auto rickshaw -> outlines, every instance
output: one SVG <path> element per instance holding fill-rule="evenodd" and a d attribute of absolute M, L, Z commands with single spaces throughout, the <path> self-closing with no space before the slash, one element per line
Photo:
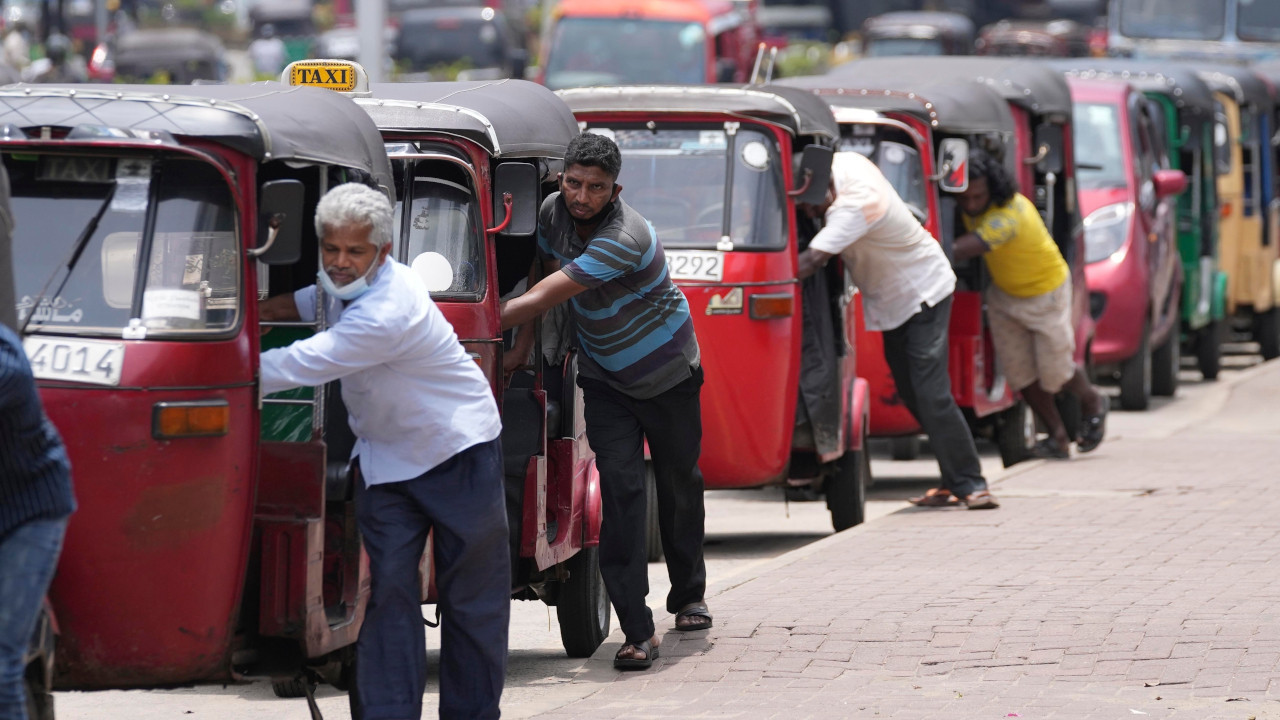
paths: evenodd
<path fill-rule="evenodd" d="M 1097 327 L 1093 350 L 1096 376 L 1115 376 L 1119 383 L 1121 407 L 1131 410 L 1146 410 L 1153 395 L 1171 397 L 1177 389 L 1180 364 L 1180 333 L 1182 269 L 1176 242 L 1176 197 L 1188 185 L 1184 172 L 1169 168 L 1168 149 L 1162 112 L 1137 89 L 1126 82 L 1069 77 L 1075 108 L 1075 145 L 1089 148 L 1088 161 L 1077 164 L 1077 178 L 1085 226 L 1086 276 Z"/>
<path fill-rule="evenodd" d="M 435 301 L 487 376 L 501 407 L 509 524 L 512 532 L 513 594 L 518 599 L 539 600 L 556 607 L 564 648 L 571 657 L 589 657 L 609 633 L 610 607 L 598 569 L 597 549 L 601 518 L 599 480 L 592 452 L 586 440 L 575 352 L 560 352 L 503 382 L 499 300 L 527 278 L 536 250 L 537 212 L 545 195 L 555 189 L 565 150 L 580 129 L 568 107 L 548 89 L 525 80 L 370 84 L 359 64 L 334 59 L 293 62 L 281 75 L 287 83 L 326 86 L 350 94 L 381 130 L 395 175 L 397 234 L 394 251 L 398 260 L 418 271 Z M 534 345 L 561 345 L 547 327 L 544 340 Z M 425 601 L 436 601 L 433 587 Z"/>
<path fill-rule="evenodd" d="M 864 57 L 877 57 L 915 55 L 932 56 L 973 54 L 975 39 L 975 25 L 965 14 L 953 12 L 915 11 L 894 11 L 867 18 L 862 29 Z"/>
<path fill-rule="evenodd" d="M 1257 342 L 1264 361 L 1280 356 L 1280 242 L 1280 196 L 1277 192 L 1276 160 L 1271 149 L 1276 108 L 1274 91 L 1270 84 L 1248 68 L 1224 65 L 1196 65 L 1199 74 L 1210 86 L 1220 105 L 1227 132 L 1220 140 L 1218 172 L 1218 191 L 1221 202 L 1220 263 L 1227 276 L 1227 315 L 1232 325 Z"/>
<path fill-rule="evenodd" d="M 279 344 L 323 326 L 285 323 L 261 338 L 259 299 L 312 283 L 318 268 L 318 244 L 311 218 L 325 188 L 348 181 L 395 188 L 382 138 L 365 112 L 333 92 L 269 84 L 245 86 L 16 85 L 0 89 L 1 157 L 12 182 L 17 314 L 28 333 L 24 342 L 48 414 L 60 430 L 76 473 L 79 509 L 70 521 L 50 600 L 58 635 L 55 683 L 59 688 L 84 689 L 171 686 L 268 675 L 288 684 L 305 670 L 344 688 L 369 592 L 368 569 L 357 532 L 348 461 L 350 434 L 335 385 L 288 399 L 258 397 L 259 345 Z M 279 414 L 301 413 L 300 431 L 281 433 Z"/>
<path fill-rule="evenodd" d="M 1200 372 L 1206 381 L 1216 379 L 1221 365 L 1221 345 L 1225 327 L 1227 276 L 1219 267 L 1219 202 L 1216 164 L 1217 148 L 1215 137 L 1227 131 L 1224 126 L 1220 132 L 1215 117 L 1217 104 L 1209 87 L 1192 69 L 1173 63 L 1157 63 L 1128 60 L 1082 60 L 1054 62 L 1069 77 L 1112 79 L 1126 82 L 1140 89 L 1159 108 L 1164 135 L 1168 140 L 1168 167 L 1185 172 L 1189 188 L 1178 197 L 1176 210 L 1178 245 L 1183 277 L 1181 307 L 1182 350 L 1195 355 Z M 1093 311 L 1100 313 L 1104 308 L 1093 307 Z"/>
<path fill-rule="evenodd" d="M 765 86 L 651 86 L 567 89 L 559 92 L 586 130 L 611 136 L 620 146 L 624 161 L 619 179 L 628 201 L 655 227 L 671 275 L 689 300 L 706 378 L 702 393 L 703 441 L 699 464 L 708 489 L 756 488 L 773 484 L 824 492 L 837 531 L 864 521 L 865 489 L 871 480 L 866 450 L 867 398 L 866 382 L 856 377 L 853 315 L 846 310 L 851 290 L 837 263 L 803 283 L 797 282 L 798 247 L 816 231 L 797 210 L 797 203 L 820 203 L 828 188 L 833 144 L 840 133 L 828 106 L 812 94 L 793 87 Z"/>
<path fill-rule="evenodd" d="M 1075 156 L 1072 138 L 1072 105 L 1069 88 L 1061 74 L 1044 64 L 990 57 L 950 57 L 942 58 L 872 58 L 843 64 L 827 75 L 850 84 L 861 78 L 873 78 L 876 85 L 908 93 L 926 78 L 962 87 L 969 82 L 983 83 L 1005 99 L 1013 119 L 1014 133 L 988 148 L 1012 169 L 1021 193 L 1035 203 L 1070 269 L 1073 292 L 1073 318 L 1076 338 L 1075 361 L 1083 367 L 1089 367 L 1094 328 L 1084 274 L 1084 242 L 1075 183 Z M 985 286 L 985 265 L 978 259 L 956 270 L 962 287 L 980 289 Z M 1081 414 L 1078 406 L 1067 393 L 1061 395 L 1059 404 L 1069 431 L 1074 432 Z M 1029 447 L 1001 446 L 1003 460 L 1008 465 L 1026 458 Z M 1016 404 L 1020 416 L 1008 420 L 1030 422 L 1031 414 L 1024 404 Z"/>
<path fill-rule="evenodd" d="M 1049 57 L 1070 57 L 1087 56 L 1091 54 L 1090 42 L 1092 31 L 1090 27 L 1072 20 L 1062 19 L 1045 21 L 1005 19 L 982 28 L 975 43 L 977 55 Z"/>
<path fill-rule="evenodd" d="M 986 146 L 1014 136 L 1015 129 L 1009 108 L 1001 96 L 983 84 L 919 81 L 908 90 L 878 90 L 874 76 L 861 78 L 826 75 L 786 79 L 779 83 L 811 89 L 831 105 L 842 132 L 837 151 L 863 153 L 875 161 L 928 231 L 949 249 L 955 236 L 955 199 L 940 190 L 948 184 L 948 154 L 968 155 L 955 149 L 957 140 L 971 146 Z M 1007 385 L 995 359 L 983 310 L 981 286 L 958 285 L 952 305 L 949 340 L 953 396 L 976 433 L 992 436 L 1002 447 L 1025 448 L 1035 442 L 1020 414 L 1025 414 L 1015 390 Z M 920 425 L 901 401 L 883 352 L 883 333 L 865 329 L 858 309 L 857 335 L 858 369 L 871 388 L 870 437 L 889 437 L 895 459 L 911 459 L 918 453 Z"/>
<path fill-rule="evenodd" d="M 198 80 L 217 82 L 227 80 L 227 66 L 224 47 L 216 35 L 192 28 L 137 29 L 114 40 L 111 52 L 112 77 L 103 79 L 137 83 L 159 81 L 163 84 L 185 85 Z"/>

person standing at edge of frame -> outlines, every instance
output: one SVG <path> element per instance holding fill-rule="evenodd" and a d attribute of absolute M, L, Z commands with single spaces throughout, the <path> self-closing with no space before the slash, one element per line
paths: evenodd
<path fill-rule="evenodd" d="M 421 716 L 427 670 L 419 566 L 429 531 L 434 530 L 433 562 L 441 612 L 440 692 L 439 717 L 463 720 L 498 718 L 507 657 L 510 604 L 510 557 L 500 441 L 501 421 L 490 386 L 415 272 L 391 257 L 393 208 L 383 193 L 354 182 L 333 187 L 318 203 L 315 219 L 323 266 L 317 277 L 326 294 L 329 328 L 301 341 L 262 353 L 261 376 L 263 394 L 342 379 L 342 394 L 357 441 L 354 451 L 356 518 L 370 562 L 371 594 L 356 646 L 356 698 L 363 720 L 415 720 Z M 260 305 L 261 320 L 314 320 L 315 285 L 269 299 Z"/>
<path fill-rule="evenodd" d="M 586 431 L 600 472 L 603 512 L 600 547 L 600 572 L 627 639 L 613 660 L 618 669 L 647 669 L 659 655 L 659 639 L 645 598 L 649 592 L 645 549 L 646 513 L 644 441 L 648 439 L 656 478 L 660 532 L 671 584 L 665 607 L 675 615 L 676 631 L 710 629 L 713 619 L 705 603 L 704 520 L 703 479 L 697 467 L 701 438 L 700 389 L 704 378 L 688 302 L 667 272 L 664 253 L 652 225 L 620 198 L 621 153 L 612 139 L 586 132 L 568 144 L 559 191 L 547 197 L 539 213 L 539 256 L 530 275 L 543 277 L 527 292 L 502 304 L 502 328 L 521 326 L 558 304 L 569 300 L 581 352 L 578 384 L 584 392 Z M 527 357 L 532 333 L 521 332 L 507 358 L 518 363 Z"/>

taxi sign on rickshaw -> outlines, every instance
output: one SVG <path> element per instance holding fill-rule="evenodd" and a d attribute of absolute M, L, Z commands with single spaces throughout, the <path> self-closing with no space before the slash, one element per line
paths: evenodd
<path fill-rule="evenodd" d="M 292 86 L 309 86 L 325 88 L 339 92 L 359 95 L 369 93 L 369 81 L 365 69 L 356 62 L 335 59 L 295 60 L 282 71 L 281 83 Z"/>

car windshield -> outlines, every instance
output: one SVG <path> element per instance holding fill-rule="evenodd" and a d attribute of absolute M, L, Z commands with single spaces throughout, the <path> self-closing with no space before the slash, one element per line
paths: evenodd
<path fill-rule="evenodd" d="M 1269 42 L 1280 42 L 1280 3 L 1270 0 L 1240 0 L 1238 11 L 1237 33 L 1241 39 L 1246 40 Z"/>
<path fill-rule="evenodd" d="M 12 205 L 15 218 L 14 263 L 25 270 L 15 279 L 19 321 L 31 316 L 30 331 L 119 336 L 135 317 L 147 330 L 147 337 L 197 333 L 222 333 L 237 325 L 241 261 L 234 204 L 223 176 L 206 162 L 184 159 L 14 153 L 3 156 L 12 181 Z M 102 219 L 85 244 L 65 283 L 61 283 L 78 238 L 100 212 Z M 154 233 L 144 236 L 148 210 L 154 202 Z"/>
<path fill-rule="evenodd" d="M 418 273 L 435 299 L 476 302 L 482 298 L 485 286 L 485 266 L 482 255 L 481 226 L 478 202 L 465 176 L 454 163 L 443 161 L 418 161 L 410 165 L 413 173 L 407 193 L 399 186 L 393 234 L 398 256 Z M 397 161 L 397 176 L 412 161 Z M 411 199 L 407 214 L 404 207 L 406 194 Z"/>
<path fill-rule="evenodd" d="M 1082 189 L 1122 188 L 1126 186 L 1128 175 L 1121 143 L 1121 129 L 1117 107 L 1109 104 L 1079 103 L 1074 105 L 1073 146 L 1085 150 L 1076 166 L 1078 181 Z"/>
<path fill-rule="evenodd" d="M 918 38 L 887 38 L 883 39 L 876 39 L 868 43 L 865 53 L 868 57 L 915 55 L 930 56 L 944 55 L 943 45 L 940 39 Z"/>
<path fill-rule="evenodd" d="M 496 23 L 476 20 L 463 20 L 453 17 L 433 18 L 406 18 L 402 25 L 395 54 L 396 59 L 410 64 L 412 70 L 426 70 L 438 65 L 460 63 L 465 69 L 502 66 L 505 56 L 503 40 Z"/>
<path fill-rule="evenodd" d="M 728 140 L 722 126 L 703 129 L 675 129 L 651 131 L 647 129 L 620 129 L 611 131 L 623 155 L 623 166 L 618 181 L 624 188 L 624 199 L 653 224 L 664 247 L 687 248 L 715 248 L 722 235 Z M 787 242 L 787 229 L 780 156 L 773 138 L 760 131 L 744 128 L 737 133 L 729 235 L 736 249 L 782 249 Z"/>
<path fill-rule="evenodd" d="M 551 89 L 601 85 L 646 84 L 685 84 L 707 82 L 708 64 L 705 30 L 699 23 L 613 18 L 580 18 L 566 17 L 557 23 L 553 32 L 544 83 Z"/>
<path fill-rule="evenodd" d="M 1123 34 L 1132 38 L 1215 40 L 1224 37 L 1226 0 L 1121 0 L 1120 5 L 1120 27 Z"/>

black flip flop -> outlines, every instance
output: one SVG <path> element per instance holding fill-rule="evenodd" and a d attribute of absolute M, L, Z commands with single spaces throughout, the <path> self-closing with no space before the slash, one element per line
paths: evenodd
<path fill-rule="evenodd" d="M 659 656 L 659 649 L 651 644 L 650 639 L 637 643 L 627 642 L 620 648 L 613 661 L 615 669 L 626 670 L 637 670 L 648 669 Z M 644 659 L 619 657 L 619 654 L 629 645 L 645 653 Z"/>
<path fill-rule="evenodd" d="M 1099 446 L 1105 435 L 1106 417 L 1110 408 L 1109 396 L 1102 394 L 1102 408 L 1099 414 L 1084 419 L 1077 444 L 1077 450 L 1082 453 L 1090 452 Z"/>
<path fill-rule="evenodd" d="M 707 606 L 703 603 L 691 603 L 677 612 L 675 617 L 677 622 L 674 628 L 678 631 L 687 632 L 705 630 L 711 628 L 713 623 L 711 615 Z M 700 621 L 681 626 L 678 621 L 681 617 L 692 618 L 698 618 Z"/>

